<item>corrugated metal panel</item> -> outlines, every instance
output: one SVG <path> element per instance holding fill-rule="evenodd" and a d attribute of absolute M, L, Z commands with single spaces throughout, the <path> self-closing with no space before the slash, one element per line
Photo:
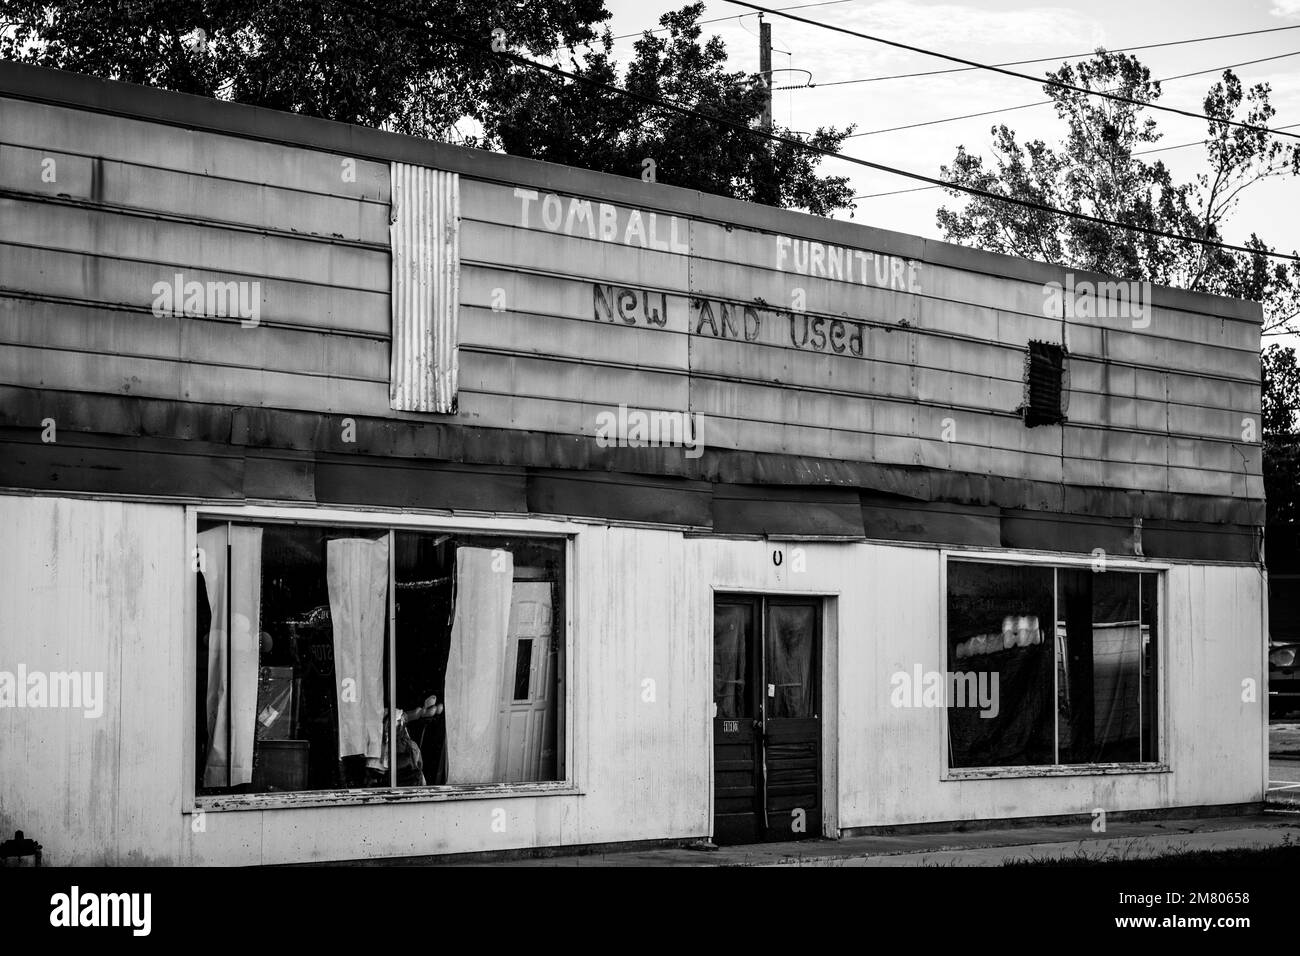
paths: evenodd
<path fill-rule="evenodd" d="M 392 343 L 390 405 L 397 410 L 456 413 L 459 276 L 459 175 L 401 163 L 391 163 Z"/>

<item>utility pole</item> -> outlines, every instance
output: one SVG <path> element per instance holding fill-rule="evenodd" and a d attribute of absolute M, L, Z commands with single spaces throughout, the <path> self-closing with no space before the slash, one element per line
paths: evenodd
<path fill-rule="evenodd" d="M 771 24 L 763 19 L 761 12 L 759 16 L 760 62 L 760 73 L 766 86 L 766 92 L 761 119 L 761 129 L 770 133 L 772 129 L 773 113 L 772 105 L 773 89 Z M 774 165 L 771 154 L 771 142 L 764 142 L 760 148 L 768 155 L 762 164 L 763 170 L 762 177 L 764 181 L 758 184 L 755 197 L 758 201 L 771 205 L 777 205 L 777 192 L 774 181 L 775 176 Z"/>

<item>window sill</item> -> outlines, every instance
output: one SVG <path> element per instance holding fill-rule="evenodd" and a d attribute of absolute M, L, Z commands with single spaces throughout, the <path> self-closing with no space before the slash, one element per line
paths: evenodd
<path fill-rule="evenodd" d="M 467 787 L 375 788 L 348 790 L 258 793 L 211 796 L 195 796 L 193 812 L 256 811 L 316 807 L 405 804 L 485 799 L 503 799 L 544 796 L 582 795 L 583 791 L 570 781 L 503 784 Z"/>
<path fill-rule="evenodd" d="M 1061 765 L 1017 767 L 973 768 L 947 768 L 941 777 L 941 781 L 957 781 L 978 779 L 1065 777 L 1134 774 L 1171 773 L 1171 766 L 1163 763 L 1141 763 L 1111 764 Z"/>

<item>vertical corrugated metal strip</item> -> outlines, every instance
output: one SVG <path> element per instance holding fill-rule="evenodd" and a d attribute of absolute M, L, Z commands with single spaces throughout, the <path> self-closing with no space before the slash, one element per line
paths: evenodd
<path fill-rule="evenodd" d="M 459 273 L 459 201 L 458 174 L 401 163 L 392 163 L 390 244 L 392 257 L 392 352 L 390 380 L 390 407 L 400 410 L 446 413 L 456 412 Z"/>

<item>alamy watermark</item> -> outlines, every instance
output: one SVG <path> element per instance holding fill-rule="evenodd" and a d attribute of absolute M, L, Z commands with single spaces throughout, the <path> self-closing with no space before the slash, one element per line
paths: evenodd
<path fill-rule="evenodd" d="M 1000 674 L 996 671 L 942 672 L 936 671 L 923 672 L 921 665 L 915 664 L 912 673 L 897 671 L 891 677 L 891 705 L 897 708 L 912 707 L 941 708 L 953 707 L 966 708 L 980 708 L 980 718 L 995 718 L 1000 711 L 999 696 Z"/>
<path fill-rule="evenodd" d="M 19 664 L 15 673 L 0 669 L 0 708 L 74 708 L 83 710 L 83 717 L 96 719 L 103 715 L 104 703 L 104 672 L 56 672 L 28 671 L 25 665 Z"/>
<path fill-rule="evenodd" d="M 1054 281 L 1043 284 L 1044 297 L 1043 314 L 1049 318 L 1083 319 L 1100 318 L 1120 318 L 1130 320 L 1133 328 L 1142 329 L 1149 327 L 1151 320 L 1151 283 L 1125 280 L 1103 281 L 1081 280 L 1076 282 L 1074 273 L 1067 273 L 1065 284 Z"/>
<path fill-rule="evenodd" d="M 243 328 L 256 327 L 260 321 L 261 281 L 187 281 L 182 273 L 175 273 L 171 281 L 161 280 L 153 284 L 151 291 L 153 295 L 152 311 L 155 316 L 228 317 L 239 318 Z"/>
<path fill-rule="evenodd" d="M 62 928 L 90 927 L 95 928 L 110 927 L 129 928 L 136 937 L 150 935 L 152 894 L 148 892 L 81 892 L 79 885 L 72 885 L 67 893 L 54 893 L 50 899 L 51 910 L 49 920 L 51 927 Z"/>
<path fill-rule="evenodd" d="M 619 404 L 617 412 L 611 410 L 600 412 L 596 417 L 595 441 L 599 447 L 639 448 L 644 447 L 682 447 L 686 458 L 698 458 L 703 454 L 704 446 L 703 432 L 705 416 L 701 414 L 675 411 L 630 409 L 624 404 Z"/>

